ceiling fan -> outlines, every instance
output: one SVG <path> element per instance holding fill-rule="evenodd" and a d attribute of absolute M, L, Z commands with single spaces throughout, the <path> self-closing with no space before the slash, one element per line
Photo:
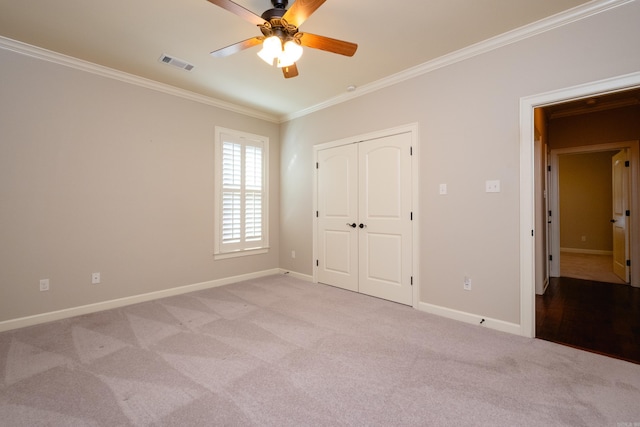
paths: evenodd
<path fill-rule="evenodd" d="M 213 57 L 225 57 L 251 47 L 262 44 L 262 50 L 257 54 L 267 63 L 282 68 L 285 78 L 297 77 L 298 73 L 296 62 L 302 54 L 302 46 L 322 50 L 347 56 L 353 56 L 358 48 L 357 44 L 308 33 L 299 32 L 298 27 L 326 1 L 324 0 L 295 0 L 292 6 L 287 11 L 288 0 L 271 0 L 273 7 L 259 16 L 230 0 L 207 0 L 210 2 L 226 10 L 235 14 L 260 28 L 262 36 L 254 37 L 211 52 Z"/>

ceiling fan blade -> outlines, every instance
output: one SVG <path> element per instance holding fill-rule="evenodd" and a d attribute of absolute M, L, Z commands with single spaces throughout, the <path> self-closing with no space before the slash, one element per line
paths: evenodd
<path fill-rule="evenodd" d="M 208 0 L 209 2 L 218 6 L 232 13 L 233 13 L 251 23 L 258 26 L 262 25 L 266 22 L 264 19 L 245 8 L 235 3 L 230 0 Z"/>
<path fill-rule="evenodd" d="M 300 43 L 305 46 L 347 56 L 353 56 L 357 49 L 358 45 L 354 43 L 344 41 L 308 33 L 303 33 L 300 37 Z"/>
<path fill-rule="evenodd" d="M 298 76 L 298 70 L 296 64 L 294 63 L 293 65 L 286 67 L 282 67 L 283 74 L 285 78 L 290 78 Z"/>
<path fill-rule="evenodd" d="M 283 17 L 286 21 L 288 23 L 298 27 L 327 0 L 295 0 L 292 6 L 286 12 Z"/>
<path fill-rule="evenodd" d="M 210 53 L 213 57 L 221 58 L 225 57 L 260 44 L 263 42 L 264 37 L 254 37 L 225 47 L 214 51 Z"/>

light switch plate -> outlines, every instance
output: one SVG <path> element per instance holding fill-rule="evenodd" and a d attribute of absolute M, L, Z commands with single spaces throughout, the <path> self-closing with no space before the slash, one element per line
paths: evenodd
<path fill-rule="evenodd" d="M 447 193 L 447 184 L 443 183 L 439 185 L 439 194 L 442 195 L 446 195 Z"/>

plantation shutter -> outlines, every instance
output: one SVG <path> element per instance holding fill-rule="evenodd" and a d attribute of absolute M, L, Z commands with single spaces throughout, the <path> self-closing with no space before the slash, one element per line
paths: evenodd
<path fill-rule="evenodd" d="M 263 189 L 262 158 L 262 148 L 254 146 L 245 146 L 245 154 L 245 239 L 248 243 L 262 240 L 262 193 Z"/>
<path fill-rule="evenodd" d="M 265 185 L 264 150 L 264 142 L 223 134 L 221 152 L 222 159 L 221 174 L 222 191 L 221 198 L 221 231 L 220 252 L 228 252 L 259 248 L 264 247 L 264 210 L 265 200 L 264 189 Z"/>
<path fill-rule="evenodd" d="M 242 192 L 241 167 L 241 159 L 242 145 L 229 142 L 223 142 L 222 163 L 222 180 L 223 184 L 222 203 L 222 243 L 227 244 L 240 242 L 241 234 L 241 196 Z"/>

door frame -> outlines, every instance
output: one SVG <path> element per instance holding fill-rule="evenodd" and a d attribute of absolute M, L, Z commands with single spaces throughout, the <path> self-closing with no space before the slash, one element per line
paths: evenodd
<path fill-rule="evenodd" d="M 416 310 L 419 306 L 420 298 L 420 238 L 419 227 L 420 221 L 419 206 L 419 161 L 420 157 L 419 130 L 418 122 L 349 137 L 324 143 L 313 145 L 313 162 L 312 167 L 314 171 L 313 177 L 312 202 L 312 240 L 312 268 L 313 274 L 312 279 L 313 283 L 318 283 L 316 260 L 318 259 L 317 246 L 318 239 L 317 226 L 315 219 L 318 208 L 317 199 L 318 176 L 317 172 L 318 152 L 325 149 L 377 139 L 404 133 L 410 133 L 412 150 L 411 161 L 411 183 L 412 187 L 411 200 L 411 208 L 413 216 L 412 227 L 412 270 L 413 284 L 412 305 Z"/>
<path fill-rule="evenodd" d="M 520 98 L 520 334 L 527 337 L 535 337 L 535 218 L 535 214 L 534 125 L 534 109 L 540 107 L 582 98 L 609 93 L 622 91 L 640 87 L 640 72 L 629 74 L 526 97 Z M 631 174 L 632 186 L 631 192 L 638 192 L 638 173 L 637 168 Z M 632 215 L 631 222 L 632 232 L 640 229 L 640 215 Z M 638 269 L 632 267 L 632 284 L 639 285 L 633 280 L 634 275 L 638 281 Z M 635 246 L 631 252 L 637 255 L 640 248 Z"/>
<path fill-rule="evenodd" d="M 560 212 L 559 208 L 560 204 L 559 183 L 559 156 L 566 154 L 580 154 L 628 149 L 630 160 L 630 179 L 640 167 L 638 159 L 640 142 L 636 140 L 611 143 L 555 149 L 551 150 L 550 162 L 551 170 L 550 203 L 550 209 L 553 213 L 551 217 L 551 253 L 554 257 L 551 261 L 551 277 L 560 277 L 560 261 L 561 257 L 560 234 Z M 640 265 L 640 254 L 638 254 L 638 238 L 634 236 L 638 233 L 633 233 L 629 232 L 629 242 L 631 265 Z M 640 198 L 637 193 L 637 183 L 630 182 L 629 208 L 633 212 L 640 212 Z M 631 283 L 640 286 L 640 276 L 636 276 L 636 281 L 631 276 Z M 640 269 L 632 269 L 632 271 L 638 270 L 637 273 L 640 273 Z"/>
<path fill-rule="evenodd" d="M 549 284 L 550 270 L 550 266 L 547 255 L 549 252 L 549 232 L 548 215 L 540 215 L 540 212 L 548 213 L 549 209 L 549 180 L 548 169 L 549 161 L 547 153 L 548 149 L 546 138 L 539 134 L 538 129 L 535 129 L 534 151 L 535 155 L 534 162 L 537 173 L 535 177 L 535 186 L 543 191 L 537 191 L 535 195 L 536 223 L 536 227 L 541 230 L 545 229 L 545 232 L 540 234 L 543 238 L 536 240 L 536 254 L 545 262 L 536 262 L 536 274 L 540 275 L 535 277 L 535 289 L 537 294 L 543 294 Z"/>

